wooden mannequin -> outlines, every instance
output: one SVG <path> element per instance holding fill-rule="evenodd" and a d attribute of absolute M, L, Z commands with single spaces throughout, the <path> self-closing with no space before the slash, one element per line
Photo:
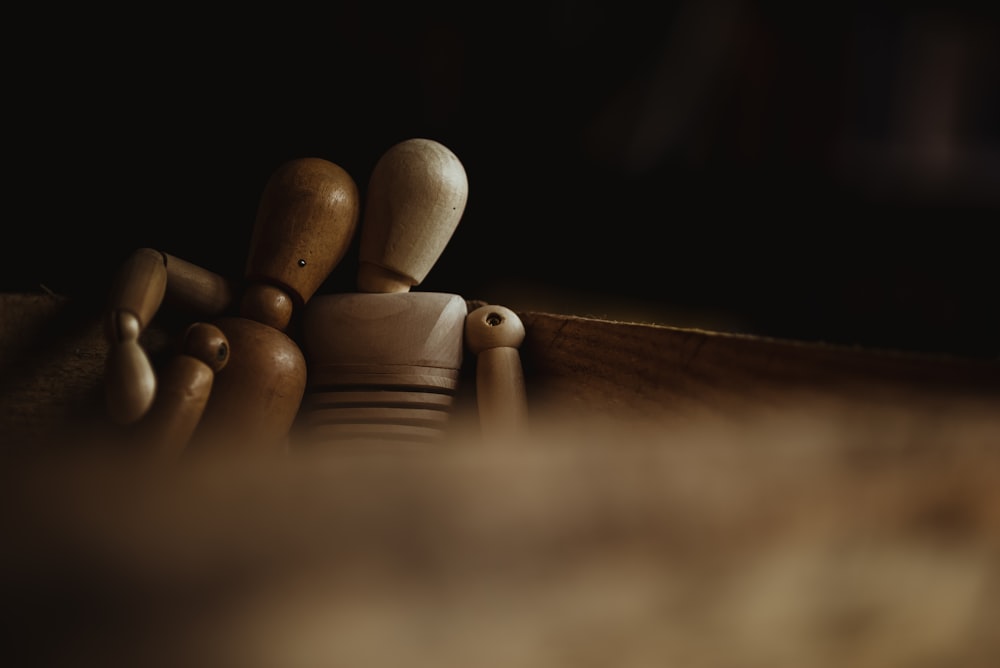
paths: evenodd
<path fill-rule="evenodd" d="M 229 282 L 214 273 L 153 249 L 139 249 L 125 262 L 111 290 L 107 331 L 110 344 L 106 377 L 109 414 L 120 423 L 138 425 L 138 432 L 153 442 L 156 449 L 178 452 L 194 439 L 203 447 L 233 446 L 244 450 L 269 449 L 282 446 L 298 411 L 306 380 L 305 363 L 298 345 L 285 333 L 295 308 L 305 304 L 345 254 L 357 226 L 361 206 L 355 181 L 341 167 L 320 158 L 305 158 L 286 163 L 273 174 L 262 193 L 251 241 L 239 316 L 226 315 L 234 304 L 234 292 Z M 215 375 L 192 363 L 158 377 L 138 340 L 166 297 L 214 320 L 212 328 L 201 335 L 215 343 L 215 355 L 226 359 L 208 366 Z"/>
<path fill-rule="evenodd" d="M 125 264 L 112 291 L 107 330 L 111 346 L 107 368 L 109 413 L 121 423 L 140 423 L 157 451 L 176 454 L 186 447 L 210 448 L 229 446 L 248 451 L 285 447 L 298 416 L 305 428 L 295 432 L 311 443 L 364 439 L 428 441 L 442 435 L 466 348 L 467 302 L 456 294 L 412 292 L 437 260 L 463 215 L 469 189 L 464 168 L 452 151 L 432 140 L 412 139 L 396 144 L 378 161 L 369 184 L 360 246 L 359 293 L 312 296 L 346 252 L 359 221 L 359 194 L 353 179 L 336 164 L 312 157 L 282 165 L 264 189 L 252 238 L 239 317 L 224 315 L 234 302 L 232 286 L 219 276 L 161 252 L 141 248 Z M 515 313 L 501 307 L 488 307 L 489 313 L 469 321 L 468 342 L 478 361 L 477 393 L 484 428 L 498 431 L 518 428 L 525 416 L 523 379 L 517 349 L 524 331 Z M 158 378 L 138 339 L 167 296 L 214 319 L 189 329 L 182 355 Z M 303 352 L 285 331 L 295 309 L 302 309 Z"/>
<path fill-rule="evenodd" d="M 395 145 L 378 161 L 370 178 L 361 233 L 358 293 L 317 296 L 306 308 L 303 319 L 304 348 L 310 374 L 300 429 L 304 441 L 328 443 L 370 441 L 422 443 L 438 439 L 446 428 L 464 354 L 466 326 L 472 327 L 471 350 L 477 354 L 477 400 L 483 429 L 511 431 L 521 426 L 525 415 L 524 383 L 517 348 L 523 338 L 523 327 L 514 312 L 502 307 L 486 307 L 491 312 L 502 312 L 508 323 L 522 332 L 498 343 L 481 331 L 479 316 L 469 320 L 465 299 L 455 294 L 409 291 L 421 283 L 447 244 L 463 214 L 469 192 L 464 166 L 448 148 L 427 139 L 411 139 Z M 482 350 L 504 344 L 513 354 L 504 367 L 482 357 Z"/>

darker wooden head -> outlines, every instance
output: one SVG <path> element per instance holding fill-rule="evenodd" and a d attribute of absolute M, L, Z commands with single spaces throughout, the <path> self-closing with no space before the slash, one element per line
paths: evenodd
<path fill-rule="evenodd" d="M 357 227 L 360 211 L 360 200 L 356 183 L 346 171 L 334 163 L 318 158 L 301 158 L 286 163 L 277 169 L 266 185 L 261 197 L 251 241 L 245 276 L 248 281 L 275 284 L 287 290 L 294 301 L 300 305 L 308 301 L 345 255 Z"/>

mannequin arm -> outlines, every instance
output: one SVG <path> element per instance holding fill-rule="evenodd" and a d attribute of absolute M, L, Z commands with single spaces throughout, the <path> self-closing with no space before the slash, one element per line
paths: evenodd
<path fill-rule="evenodd" d="M 154 402 L 146 415 L 137 426 L 139 444 L 157 459 L 175 460 L 189 442 L 204 413 L 213 385 L 215 374 L 227 364 L 230 352 L 228 339 L 217 326 L 205 323 L 194 323 L 187 328 L 181 340 L 178 354 L 169 361 L 163 370 Z"/>
<path fill-rule="evenodd" d="M 215 274 L 157 250 L 143 248 L 135 251 L 121 267 L 112 286 L 106 324 L 106 336 L 110 345 L 106 368 L 106 397 L 109 413 L 115 421 L 124 424 L 134 423 L 144 416 L 152 405 L 156 394 L 156 377 L 147 354 L 139 344 L 139 338 L 158 311 L 165 298 L 204 315 L 213 316 L 225 311 L 233 301 L 233 290 L 229 283 Z"/>
<path fill-rule="evenodd" d="M 485 305 L 469 313 L 466 320 L 466 342 L 471 352 L 476 355 L 476 381 L 478 410 L 483 437 L 489 441 L 500 441 L 512 438 L 522 432 L 527 419 L 527 405 L 522 366 L 518 349 L 525 338 L 524 326 L 518 316 L 508 308 L 495 305 Z"/>

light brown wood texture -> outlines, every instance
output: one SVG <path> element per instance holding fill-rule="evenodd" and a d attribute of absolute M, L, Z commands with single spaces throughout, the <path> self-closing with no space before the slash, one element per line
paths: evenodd
<path fill-rule="evenodd" d="M 0 295 L 0 441 L 7 456 L 0 470 L 0 533 L 5 539 L 0 572 L 9 663 L 88 666 L 209 665 L 213 666 L 344 665 L 435 667 L 506 666 L 569 668 L 596 661 L 625 668 L 666 665 L 853 666 L 872 668 L 937 665 L 993 667 L 1000 653 L 995 621 L 1000 613 L 1000 370 L 995 362 L 912 355 L 530 312 L 517 313 L 525 328 L 522 356 L 531 420 L 523 437 L 503 448 L 484 447 L 465 430 L 453 431 L 439 446 L 292 450 L 287 457 L 261 459 L 230 452 L 187 460 L 186 467 L 135 466 L 135 447 L 106 419 L 100 394 L 106 353 L 100 309 L 48 295 Z M 156 355 L 167 343 L 156 321 L 144 332 L 144 346 Z M 467 387 L 474 364 L 465 364 L 458 388 Z"/>
<path fill-rule="evenodd" d="M 111 417 L 122 424 L 132 424 L 144 418 L 157 399 L 157 380 L 150 361 L 138 341 L 138 337 L 155 316 L 164 302 L 202 316 L 219 316 L 232 305 L 232 284 L 216 274 L 173 256 L 152 249 L 142 248 L 132 253 L 117 273 L 110 292 L 107 334 L 112 344 L 106 367 L 106 403 Z M 164 415 L 165 405 L 179 408 L 188 402 L 172 400 L 160 404 L 157 421 L 170 420 Z M 184 392 L 176 387 L 168 390 L 175 400 Z M 177 417 L 179 423 L 190 421 L 190 417 Z"/>
<path fill-rule="evenodd" d="M 438 259 L 451 238 L 463 215 L 468 197 L 468 179 L 463 165 L 450 149 L 433 140 L 414 138 L 393 145 L 377 162 L 368 184 L 360 241 L 358 287 L 363 292 L 401 292 L 421 283 Z"/>
<path fill-rule="evenodd" d="M 287 290 L 298 304 L 306 303 L 346 253 L 356 229 L 361 205 L 357 186 L 352 177 L 340 166 L 319 158 L 302 158 L 287 162 L 276 170 L 266 184 L 259 203 L 257 217 L 253 229 L 245 275 L 248 281 L 276 282 Z"/>
<path fill-rule="evenodd" d="M 152 364 L 139 342 L 141 331 L 139 321 L 133 313 L 125 311 L 115 311 L 109 316 L 113 333 L 105 367 L 106 404 L 108 412 L 112 419 L 122 424 L 131 424 L 142 418 L 154 401 L 157 389 L 156 377 Z"/>
<path fill-rule="evenodd" d="M 204 318 L 221 316 L 231 308 L 234 302 L 236 290 L 233 280 L 219 275 L 168 253 L 163 253 L 166 263 L 167 274 L 166 297 L 173 307 L 186 310 Z"/>
<path fill-rule="evenodd" d="M 179 459 L 187 447 L 201 420 L 211 392 L 214 376 L 212 369 L 199 359 L 186 355 L 177 355 L 168 360 L 159 373 L 160 381 L 156 399 L 148 412 L 128 437 L 152 460 L 170 463 Z"/>
<path fill-rule="evenodd" d="M 805 410 L 804 406 L 857 408 L 877 419 L 882 411 L 942 411 L 942 429 L 949 429 L 948 411 L 955 408 L 960 415 L 964 406 L 1000 405 L 1000 362 L 813 343 L 660 325 L 602 321 L 588 318 L 530 312 L 521 314 L 527 334 L 520 351 L 528 383 L 528 399 L 533 412 L 557 412 L 569 416 L 604 416 L 622 422 L 658 417 L 700 420 L 729 415 L 751 416 Z"/>
<path fill-rule="evenodd" d="M 465 340 L 471 353 L 476 356 L 476 378 L 478 415 L 482 436 L 501 441 L 508 441 L 518 437 L 525 426 L 527 417 L 527 402 L 525 394 L 523 371 L 519 351 L 525 336 L 524 326 L 517 314 L 505 307 L 497 305 L 484 305 L 470 312 L 466 320 Z"/>
<path fill-rule="evenodd" d="M 113 313 L 124 311 L 131 313 L 137 318 L 140 331 L 148 325 L 160 307 L 165 295 L 168 277 L 165 258 L 163 254 L 153 249 L 143 248 L 135 251 L 128 257 L 120 268 L 112 284 L 108 300 L 108 312 Z M 113 328 L 109 336 L 116 336 Z"/>
<path fill-rule="evenodd" d="M 719 416 L 777 415 L 829 408 L 854 412 L 892 434 L 899 414 L 936 417 L 939 434 L 967 438 L 963 415 L 1000 404 L 1000 366 L 995 362 L 796 342 L 659 325 L 620 323 L 563 315 L 528 312 L 518 314 L 527 334 L 520 350 L 531 423 L 546 415 L 575 418 L 604 417 L 623 425 L 658 418 L 698 421 Z M 103 398 L 103 375 L 109 347 L 103 335 L 103 316 L 94 309 L 48 294 L 1 294 L 0 299 L 0 415 L 5 445 L 44 443 L 63 437 L 86 439 L 91 433 L 106 436 L 118 433 L 107 418 Z M 143 345 L 158 357 L 169 349 L 169 335 L 155 326 L 144 333 Z M 462 364 L 458 384 L 459 398 L 469 391 L 474 362 Z M 470 310 L 484 303 L 469 301 Z"/>
<path fill-rule="evenodd" d="M 839 455 L 815 432 L 804 432 L 798 457 L 753 428 L 701 440 L 687 433 L 668 448 L 642 448 L 623 441 L 613 448 L 555 447 L 488 453 L 477 449 L 421 451 L 397 458 L 350 456 L 304 457 L 266 468 L 229 460 L 163 477 L 88 460 L 3 471 L 2 499 L 20 513 L 4 515 L 4 606 L 11 612 L 5 652 L 15 665 L 37 665 L 40 653 L 55 666 L 199 666 L 253 668 L 306 665 L 435 668 L 489 667 L 574 668 L 592 663 L 627 668 L 671 665 L 899 668 L 934 665 L 992 668 L 1000 652 L 995 626 L 998 615 L 998 486 L 977 467 L 997 468 L 996 449 L 934 448 L 915 458 L 881 452 L 865 462 Z M 841 423 L 830 440 L 853 440 Z"/>
<path fill-rule="evenodd" d="M 340 365 L 368 365 L 392 368 L 400 366 L 458 369 L 463 359 L 463 343 L 464 321 L 467 314 L 467 301 L 460 296 L 446 293 L 416 292 L 378 294 L 356 293 L 320 295 L 306 307 L 303 318 L 304 347 L 311 364 L 311 382 L 329 384 L 329 376 Z"/>
<path fill-rule="evenodd" d="M 284 332 L 289 325 L 294 314 L 295 309 L 293 301 L 287 292 L 275 286 L 266 284 L 255 284 L 247 287 L 241 300 L 240 307 L 241 316 L 267 325 Z"/>
<path fill-rule="evenodd" d="M 303 437 L 313 440 L 307 433 L 333 442 L 357 436 L 368 438 L 384 429 L 385 438 L 398 439 L 402 435 L 423 439 L 440 431 L 446 422 L 446 412 L 459 381 L 459 373 L 465 357 L 463 335 L 468 302 L 458 295 L 426 292 L 397 292 L 393 293 L 353 293 L 316 296 L 307 306 L 303 318 L 303 347 L 309 371 L 308 395 L 304 404 Z M 428 401 L 427 393 L 443 395 L 448 401 Z"/>
<path fill-rule="evenodd" d="M 655 432 L 635 431 L 621 421 L 609 432 L 531 434 L 509 448 L 485 448 L 461 439 L 436 447 L 367 450 L 319 449 L 265 461 L 242 457 L 205 458 L 194 465 L 149 470 L 120 457 L 88 457 L 86 452 L 17 461 L 0 469 L 0 524 L 7 660 L 14 665 L 234 667 L 365 665 L 375 668 L 575 668 L 596 663 L 615 667 L 722 666 L 905 668 L 932 665 L 992 668 L 1000 654 L 1000 544 L 1000 423 L 968 404 L 943 413 L 854 402 L 836 409 L 787 401 L 781 413 L 738 420 L 678 421 Z"/>
<path fill-rule="evenodd" d="M 193 323 L 184 333 L 177 354 L 169 358 L 159 374 L 159 385 L 155 401 L 147 414 L 128 438 L 146 450 L 145 454 L 154 462 L 173 462 L 180 458 L 187 447 L 202 418 L 212 390 L 215 375 L 228 363 L 230 351 L 228 340 L 219 328 L 206 323 Z"/>
<path fill-rule="evenodd" d="M 241 318 L 225 317 L 233 301 L 232 282 L 181 259 L 149 249 L 140 249 L 127 259 L 112 287 L 108 329 L 111 344 L 106 373 L 108 413 L 121 424 L 134 424 L 156 403 L 157 377 L 137 337 L 157 312 L 166 294 L 176 303 L 202 316 L 213 317 L 235 349 L 234 359 L 223 378 L 209 378 L 209 372 L 186 360 L 170 368 L 166 377 L 175 385 L 168 389 L 169 396 L 157 404 L 156 420 L 171 443 L 197 425 L 194 435 L 205 440 L 247 443 L 251 451 L 270 441 L 283 447 L 299 406 L 305 383 L 305 367 L 296 343 L 283 333 L 293 317 L 295 306 L 305 304 L 347 251 L 356 229 L 360 205 L 357 186 L 349 174 L 336 164 L 317 158 L 302 158 L 282 164 L 272 175 L 261 194 L 246 266 L 246 285 L 240 300 Z"/>
<path fill-rule="evenodd" d="M 108 300 L 106 335 L 112 347 L 108 356 L 106 394 L 107 409 L 112 418 L 123 424 L 133 423 L 141 418 L 153 403 L 156 390 L 156 381 L 151 364 L 138 342 L 138 337 L 151 321 L 159 309 L 166 291 L 167 273 L 164 256 L 156 250 L 143 248 L 135 251 L 126 259 L 112 283 Z"/>
<path fill-rule="evenodd" d="M 229 317 L 216 319 L 215 323 L 229 341 L 229 361 L 215 376 L 212 390 L 201 421 L 192 437 L 191 448 L 196 450 L 229 449 L 247 454 L 277 452 L 287 447 L 287 438 L 299 409 L 305 388 L 307 374 L 305 361 L 297 343 L 284 333 L 270 326 L 246 318 Z"/>

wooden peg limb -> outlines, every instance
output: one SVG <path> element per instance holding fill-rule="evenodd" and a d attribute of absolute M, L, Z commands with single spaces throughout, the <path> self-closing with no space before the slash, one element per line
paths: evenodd
<path fill-rule="evenodd" d="M 162 304 L 168 280 L 165 257 L 161 252 L 147 248 L 142 248 L 135 251 L 128 257 L 119 270 L 111 287 L 108 308 L 110 313 L 125 312 L 132 313 L 138 322 L 139 332 L 145 329 Z M 113 340 L 117 332 L 113 329 L 108 331 L 109 339 Z M 113 326 L 118 324 L 114 317 L 109 324 Z"/>
<path fill-rule="evenodd" d="M 119 270 L 111 287 L 105 333 L 110 346 L 106 363 L 105 386 L 107 408 L 112 419 L 121 424 L 130 424 L 140 419 L 152 404 L 156 389 L 156 379 L 149 359 L 139 344 L 139 336 L 152 319 L 163 301 L 167 279 L 164 254 L 152 249 L 142 247 L 131 254 Z"/>
<path fill-rule="evenodd" d="M 519 317 L 505 306 L 485 305 L 470 312 L 466 318 L 465 338 L 470 351 L 476 355 L 476 378 L 477 400 L 481 429 L 484 437 L 491 441 L 501 440 L 514 437 L 524 428 L 527 418 L 527 405 L 523 371 L 518 350 L 525 337 L 524 327 Z"/>
<path fill-rule="evenodd" d="M 112 420 L 121 424 L 131 424 L 143 417 L 152 404 L 156 390 L 156 379 L 150 360 L 137 341 L 141 328 L 139 319 L 131 311 L 120 310 L 110 313 L 108 327 L 110 346 L 105 365 L 105 394 L 107 409 Z"/>
<path fill-rule="evenodd" d="M 224 314 L 234 302 L 235 289 L 233 282 L 217 274 L 169 254 L 163 253 L 167 274 L 166 296 L 173 304 L 192 311 L 202 317 L 216 317 Z"/>
<path fill-rule="evenodd" d="M 155 401 L 142 423 L 137 445 L 151 452 L 155 457 L 174 460 L 184 451 L 201 419 L 210 396 L 215 375 L 228 363 L 230 350 L 228 339 L 218 327 L 205 323 L 194 323 L 186 329 L 180 345 L 180 353 L 171 359 L 162 372 Z"/>

